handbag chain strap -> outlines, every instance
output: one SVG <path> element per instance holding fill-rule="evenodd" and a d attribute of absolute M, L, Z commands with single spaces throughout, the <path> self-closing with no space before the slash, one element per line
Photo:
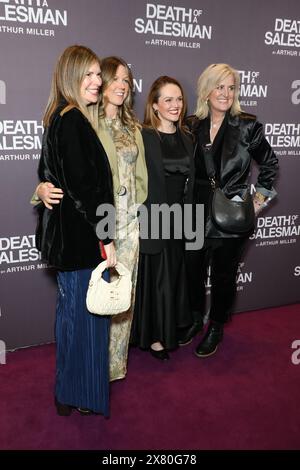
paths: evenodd
<path fill-rule="evenodd" d="M 216 177 L 216 173 L 212 153 L 211 155 L 211 150 L 212 144 L 210 143 L 203 146 L 202 147 L 204 156 L 204 160 L 208 177 L 210 183 L 213 190 L 215 190 L 218 185 L 217 182 Z"/>

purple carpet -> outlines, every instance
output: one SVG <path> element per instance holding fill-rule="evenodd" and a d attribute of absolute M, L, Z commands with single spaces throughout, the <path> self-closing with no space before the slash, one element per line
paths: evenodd
<path fill-rule="evenodd" d="M 294 340 L 300 340 L 300 304 L 234 315 L 232 322 L 226 327 L 224 339 L 216 355 L 206 359 L 199 359 L 193 354 L 198 338 L 190 345 L 172 352 L 170 361 L 161 363 L 147 353 L 134 348 L 130 350 L 128 379 L 111 384 L 111 418 L 106 420 L 101 416 L 82 416 L 76 411 L 69 417 L 57 417 L 53 402 L 53 392 L 55 357 L 55 345 L 47 345 L 25 349 L 8 354 L 6 365 L 0 365 L 0 391 L 1 395 L 0 432 L 0 449 L 109 449 L 113 450 L 134 449 L 196 449 L 200 450 L 237 449 L 300 449 L 300 366 L 292 363 L 291 357 L 294 350 L 291 346 Z"/>

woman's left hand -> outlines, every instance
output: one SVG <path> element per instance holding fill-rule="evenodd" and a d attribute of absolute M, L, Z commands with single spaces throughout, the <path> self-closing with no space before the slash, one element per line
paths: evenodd
<path fill-rule="evenodd" d="M 106 245 L 102 245 L 104 246 L 105 253 L 106 255 L 107 267 L 113 267 L 115 266 L 117 262 L 115 246 L 113 241 Z"/>
<path fill-rule="evenodd" d="M 263 208 L 263 204 L 260 202 L 254 199 L 253 198 L 253 202 L 255 215 L 258 215 L 261 211 Z"/>
<path fill-rule="evenodd" d="M 58 204 L 60 203 L 62 198 L 63 198 L 63 191 L 59 188 L 55 187 L 52 183 L 48 182 L 43 182 L 38 185 L 36 189 L 36 193 L 38 196 L 42 201 L 47 208 L 51 210 L 53 209 L 53 204 Z"/>

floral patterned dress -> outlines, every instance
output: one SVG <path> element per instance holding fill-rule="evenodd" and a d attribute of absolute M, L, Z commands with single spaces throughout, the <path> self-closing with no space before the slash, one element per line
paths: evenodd
<path fill-rule="evenodd" d="M 124 127 L 119 119 L 110 119 L 106 118 L 105 121 L 115 146 L 118 160 L 118 166 L 120 185 L 120 190 L 115 199 L 116 215 L 116 236 L 115 243 L 117 259 L 130 270 L 132 277 L 132 302 L 129 310 L 113 317 L 111 322 L 110 333 L 110 344 L 109 348 L 110 360 L 110 381 L 125 378 L 127 370 L 127 362 L 129 341 L 134 305 L 136 285 L 139 247 L 139 227 L 136 206 L 136 162 L 138 154 L 138 149 L 133 135 Z"/>

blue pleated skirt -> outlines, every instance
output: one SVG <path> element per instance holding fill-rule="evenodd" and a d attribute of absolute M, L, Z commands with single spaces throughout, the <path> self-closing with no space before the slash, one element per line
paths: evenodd
<path fill-rule="evenodd" d="M 88 408 L 96 413 L 101 413 L 105 416 L 109 416 L 109 354 L 108 350 L 109 340 L 109 330 L 110 318 L 91 314 L 86 307 L 86 294 L 92 269 L 58 272 L 57 276 L 58 286 L 58 296 L 57 300 L 55 333 L 56 337 L 56 380 L 55 393 L 57 400 L 61 403 L 76 407 Z"/>

